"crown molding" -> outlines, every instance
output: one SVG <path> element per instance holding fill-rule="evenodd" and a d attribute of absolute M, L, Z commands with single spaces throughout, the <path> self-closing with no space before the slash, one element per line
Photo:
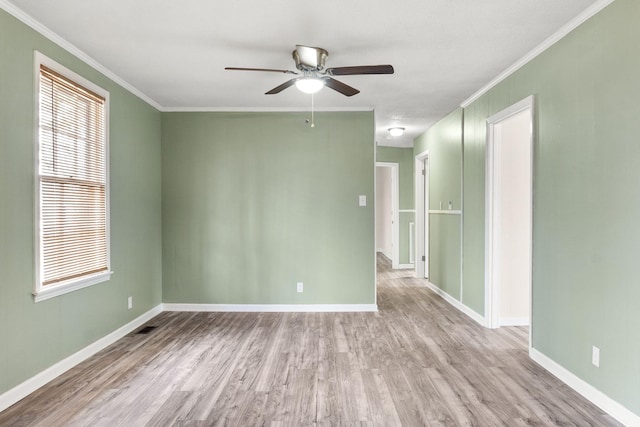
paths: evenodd
<path fill-rule="evenodd" d="M 0 7 L 8 13 L 43 36 L 64 49 L 107 77 L 139 98 L 160 111 L 164 111 L 164 108 L 158 103 L 101 64 L 86 53 L 47 27 L 7 0 L 0 0 Z"/>
<path fill-rule="evenodd" d="M 164 107 L 157 102 L 101 64 L 86 53 L 41 23 L 7 0 L 0 0 L 0 7 L 11 15 L 78 58 L 150 105 L 162 112 L 286 112 L 309 111 L 303 107 L 276 107 L 272 108 L 236 107 Z M 464 109 L 476 100 L 564 37 L 580 25 L 616 0 L 599 0 L 561 28 L 555 33 L 508 68 L 475 93 L 460 104 Z M 350 107 L 346 108 L 331 108 L 317 109 L 317 111 L 373 111 L 373 107 Z"/>
<path fill-rule="evenodd" d="M 552 35 L 496 77 L 460 104 L 463 109 L 467 107 L 498 84 L 514 73 L 539 55 L 559 41 L 583 23 L 616 0 L 599 0 L 585 10 L 579 15 L 560 28 L 557 32 Z"/>
<path fill-rule="evenodd" d="M 161 112 L 309 112 L 309 107 L 164 107 L 122 78 L 117 75 L 83 51 L 7 0 L 0 0 L 0 8 L 4 10 L 11 15 L 43 36 L 64 49 L 130 92 Z M 372 106 L 360 106 L 358 107 L 338 107 L 316 108 L 315 111 L 322 112 L 349 112 L 374 111 Z"/>

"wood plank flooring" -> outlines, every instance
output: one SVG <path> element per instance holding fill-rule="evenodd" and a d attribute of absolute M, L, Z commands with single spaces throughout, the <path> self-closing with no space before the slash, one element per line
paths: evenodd
<path fill-rule="evenodd" d="M 391 271 L 388 259 L 379 260 L 378 313 L 163 313 L 148 323 L 157 328 L 147 334 L 132 333 L 0 414 L 0 425 L 5 426 L 355 426 L 616 426 L 620 425 L 529 359 L 526 352 L 527 328 L 484 329 L 465 317 L 428 289 L 407 270 Z"/>

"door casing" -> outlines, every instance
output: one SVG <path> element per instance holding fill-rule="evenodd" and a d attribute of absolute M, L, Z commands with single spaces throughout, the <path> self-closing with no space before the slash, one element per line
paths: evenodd
<path fill-rule="evenodd" d="M 485 175 L 485 318 L 486 326 L 490 328 L 499 328 L 500 291 L 497 273 L 500 261 L 497 255 L 497 241 L 500 226 L 497 216 L 496 206 L 497 198 L 496 189 L 500 188 L 500 177 L 495 173 L 496 139 L 496 125 L 522 112 L 529 111 L 530 117 L 530 128 L 528 141 L 529 145 L 530 173 L 528 181 L 530 198 L 529 227 L 527 233 L 529 237 L 530 253 L 529 265 L 531 273 L 528 278 L 529 300 L 529 347 L 531 347 L 531 342 L 533 322 L 532 315 L 532 291 L 533 219 L 533 172 L 534 116 L 535 98 L 530 96 L 495 114 L 487 119 L 487 137 Z"/>
<path fill-rule="evenodd" d="M 415 233 L 416 250 L 415 269 L 417 278 L 428 278 L 429 272 L 428 264 L 429 260 L 429 222 L 428 224 L 429 212 L 429 151 L 427 150 L 415 156 L 415 194 L 416 210 Z"/>

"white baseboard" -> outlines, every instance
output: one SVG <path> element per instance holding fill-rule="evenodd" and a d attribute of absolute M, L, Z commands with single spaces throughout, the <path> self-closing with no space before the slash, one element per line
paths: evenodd
<path fill-rule="evenodd" d="M 427 286 L 433 291 L 440 296 L 452 306 L 460 311 L 482 326 L 486 326 L 486 322 L 485 318 L 447 293 L 432 283 L 427 281 Z"/>
<path fill-rule="evenodd" d="M 622 405 L 566 369 L 536 349 L 530 347 L 529 354 L 533 360 L 573 389 L 594 404 L 626 426 L 640 426 L 640 415 L 634 413 Z"/>
<path fill-rule="evenodd" d="M 413 264 L 398 264 L 392 267 L 395 269 L 412 269 L 416 266 Z"/>
<path fill-rule="evenodd" d="M 518 317 L 514 317 L 512 318 L 500 318 L 499 321 L 499 325 L 502 326 L 529 326 L 530 322 L 528 317 L 524 317 L 520 318 Z"/>
<path fill-rule="evenodd" d="M 381 248 L 380 248 L 376 250 L 378 251 L 376 252 L 380 253 L 390 260 L 393 260 L 393 257 L 388 252 Z"/>
<path fill-rule="evenodd" d="M 378 312 L 376 304 L 246 304 L 160 304 L 123 326 L 55 364 L 0 395 L 0 412 L 6 409 L 75 366 L 117 341 L 144 324 L 154 317 L 164 311 L 192 311 L 215 312 Z"/>
<path fill-rule="evenodd" d="M 158 305 L 130 322 L 75 353 L 62 360 L 11 389 L 0 395 L 0 412 L 4 410 L 77 365 L 120 339 L 136 329 L 154 317 L 162 312 L 162 305 Z"/>
<path fill-rule="evenodd" d="M 171 303 L 166 303 L 162 305 L 164 311 L 180 311 L 191 312 L 195 311 L 202 312 L 376 312 L 378 309 L 376 304 L 193 304 Z"/>

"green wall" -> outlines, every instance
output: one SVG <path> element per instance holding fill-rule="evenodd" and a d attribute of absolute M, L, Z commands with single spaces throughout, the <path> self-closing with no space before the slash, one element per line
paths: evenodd
<path fill-rule="evenodd" d="M 460 213 L 462 206 L 462 157 L 463 149 L 462 126 L 463 110 L 458 108 L 442 119 L 414 141 L 414 155 L 418 156 L 428 150 L 429 163 L 429 266 L 428 271 L 429 281 L 459 301 L 466 303 L 461 277 L 462 247 L 461 237 L 462 217 Z M 448 208 L 451 201 L 451 209 Z"/>
<path fill-rule="evenodd" d="M 399 212 L 399 264 L 409 264 L 409 224 L 415 221 L 414 186 L 414 157 L 412 148 L 401 148 L 395 147 L 377 146 L 376 151 L 376 162 L 390 162 L 399 164 L 399 210 L 411 211 L 409 212 Z"/>
<path fill-rule="evenodd" d="M 374 195 L 374 121 L 372 112 L 317 113 L 315 129 L 305 123 L 307 113 L 165 113 L 162 120 L 163 301 L 169 303 L 273 304 L 373 304 L 375 300 Z M 358 197 L 367 195 L 367 207 L 358 207 Z M 296 293 L 296 284 L 304 282 L 304 293 Z"/>
<path fill-rule="evenodd" d="M 465 109 L 464 122 L 464 303 L 482 314 L 484 294 L 484 167 L 487 118 L 531 94 L 536 96 L 536 136 L 534 149 L 533 282 L 533 347 L 637 414 L 640 414 L 640 266 L 636 258 L 640 251 L 640 188 L 637 184 L 640 180 L 640 104 L 640 49 L 640 3 L 636 0 L 617 0 Z M 601 361 L 599 369 L 591 365 L 591 348 L 600 347 Z"/>
<path fill-rule="evenodd" d="M 161 302 L 161 268 L 160 165 L 160 113 L 145 103 L 0 9 L 0 236 L 0 394 L 8 390 L 132 320 Z M 109 91 L 111 100 L 110 123 L 111 254 L 113 275 L 110 281 L 37 303 L 33 302 L 34 268 L 34 128 L 34 48 Z M 127 296 L 134 296 L 134 309 L 127 310 Z"/>
<path fill-rule="evenodd" d="M 640 414 L 640 317 L 640 264 L 634 258 L 640 251 L 640 194 L 635 183 L 640 181 L 640 120 L 640 84 L 640 53 L 637 42 L 640 38 L 640 1 L 618 0 L 462 110 L 457 109 L 415 140 L 415 154 L 430 150 L 430 209 L 453 200 L 454 210 L 463 205 L 462 259 L 458 259 L 459 226 L 452 215 L 430 215 L 430 280 L 471 309 L 484 315 L 485 175 L 486 121 L 492 115 L 533 94 L 536 100 L 535 114 L 533 240 L 533 347 L 635 413 Z M 591 346 L 600 347 L 601 361 L 599 369 L 591 365 Z M 464 192 L 460 200 L 460 165 L 463 169 Z M 462 282 L 458 284 L 460 261 L 463 266 Z"/>

